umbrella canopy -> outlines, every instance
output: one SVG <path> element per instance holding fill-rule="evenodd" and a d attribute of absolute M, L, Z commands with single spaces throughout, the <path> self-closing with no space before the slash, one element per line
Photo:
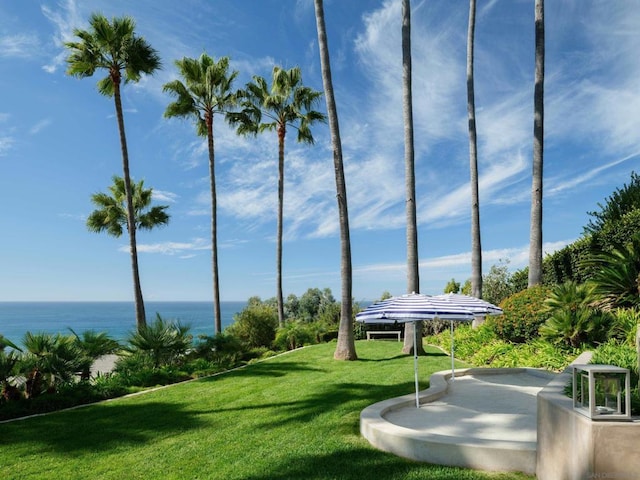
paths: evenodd
<path fill-rule="evenodd" d="M 499 315 L 503 314 L 503 310 L 499 307 L 484 300 L 472 296 L 453 293 L 435 295 L 433 298 L 444 300 L 452 305 L 456 305 L 472 311 L 475 316 Z"/>
<path fill-rule="evenodd" d="M 471 310 L 431 296 L 413 293 L 391 298 L 372 304 L 364 310 L 356 314 L 356 321 L 366 323 L 406 323 L 426 320 L 445 319 L 452 321 L 473 321 L 474 315 Z M 419 396 L 418 365 L 416 329 L 414 327 L 414 374 L 416 393 L 416 407 L 419 407 Z M 453 355 L 452 357 L 452 373 L 453 369 Z"/>

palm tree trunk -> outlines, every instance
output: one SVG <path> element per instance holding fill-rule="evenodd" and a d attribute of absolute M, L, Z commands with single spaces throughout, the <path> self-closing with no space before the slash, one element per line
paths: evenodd
<path fill-rule="evenodd" d="M 352 269 L 347 194 L 337 110 L 333 89 L 325 21 L 324 17 L 323 0 L 315 0 L 315 11 L 323 82 L 330 130 L 334 164 L 340 228 L 341 256 L 341 311 L 337 345 L 333 357 L 338 360 L 357 360 L 355 345 L 353 327 L 352 292 Z"/>
<path fill-rule="evenodd" d="M 284 307 L 282 283 L 282 255 L 283 233 L 283 215 L 284 193 L 284 146 L 286 131 L 285 125 L 278 125 L 278 146 L 279 150 L 278 167 L 278 205 L 277 228 L 277 251 L 276 255 L 277 271 L 277 300 L 278 318 L 280 327 L 284 327 Z"/>
<path fill-rule="evenodd" d="M 406 211 L 407 270 L 407 293 L 419 293 L 420 289 L 419 280 L 417 217 L 415 186 L 414 140 L 413 127 L 412 100 L 412 80 L 410 0 L 402 0 L 402 49 L 403 71 L 403 103 L 404 125 L 405 163 Z M 413 355 L 414 347 L 419 355 L 425 354 L 422 344 L 422 322 L 408 322 L 405 326 L 405 334 L 402 352 Z M 420 339 L 417 345 L 414 345 L 414 338 Z"/>
<path fill-rule="evenodd" d="M 531 213 L 529 265 L 528 287 L 542 283 L 542 225 L 543 177 L 544 89 L 545 34 L 544 29 L 544 0 L 535 0 L 535 79 L 534 102 L 534 133 L 533 156 L 532 191 Z"/>
<path fill-rule="evenodd" d="M 474 43 L 476 8 L 476 0 L 470 1 L 467 48 L 467 97 L 470 157 L 470 180 L 472 209 L 471 214 L 471 281 L 472 295 L 478 298 L 482 298 L 482 255 L 480 225 L 478 176 L 477 143 L 475 108 L 474 75 Z"/>
<path fill-rule="evenodd" d="M 114 96 L 121 146 L 123 169 L 123 175 L 127 208 L 127 225 L 130 243 L 130 251 L 134 289 L 134 294 L 136 318 L 137 329 L 140 330 L 146 327 L 146 317 L 139 273 L 136 236 L 136 228 L 131 186 L 131 182 L 126 138 L 120 91 L 120 81 L 114 81 Z"/>
<path fill-rule="evenodd" d="M 211 197 L 211 228 L 212 250 L 213 297 L 214 303 L 214 312 L 215 334 L 221 333 L 222 329 L 220 301 L 219 285 L 218 266 L 217 231 L 217 200 L 215 174 L 215 161 L 214 146 L 213 123 L 213 112 L 207 112 L 205 120 L 207 125 L 208 148 L 209 154 L 210 187 Z"/>

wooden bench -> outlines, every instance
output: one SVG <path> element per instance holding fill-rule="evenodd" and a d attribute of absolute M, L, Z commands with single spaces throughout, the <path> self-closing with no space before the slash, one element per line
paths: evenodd
<path fill-rule="evenodd" d="M 368 331 L 366 332 L 367 340 L 371 340 L 371 337 L 375 335 L 396 335 L 398 341 L 401 341 L 401 331 Z"/>

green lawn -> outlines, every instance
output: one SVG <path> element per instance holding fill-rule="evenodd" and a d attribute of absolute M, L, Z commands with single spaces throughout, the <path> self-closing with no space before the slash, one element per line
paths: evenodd
<path fill-rule="evenodd" d="M 374 449 L 359 434 L 359 415 L 361 410 L 372 403 L 413 391 L 413 358 L 400 353 L 401 343 L 386 341 L 359 341 L 357 345 L 359 361 L 343 362 L 332 360 L 335 343 L 309 347 L 218 376 L 173 386 L 140 395 L 115 400 L 82 408 L 0 425 L 0 463 L 4 479 L 191 479 L 240 479 L 263 480 L 294 479 L 531 479 L 522 474 L 494 474 L 415 463 Z M 419 361 L 423 389 L 430 373 L 450 368 L 449 358 L 433 349 Z"/>

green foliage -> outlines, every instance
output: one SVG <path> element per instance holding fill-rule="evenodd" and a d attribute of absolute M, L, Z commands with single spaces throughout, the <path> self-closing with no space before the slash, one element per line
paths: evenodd
<path fill-rule="evenodd" d="M 446 285 L 444 289 L 444 293 L 458 293 L 460 290 L 460 283 L 456 282 L 454 278 L 452 278 Z"/>
<path fill-rule="evenodd" d="M 215 364 L 222 368 L 232 368 L 238 364 L 246 352 L 240 340 L 226 331 L 213 336 L 200 335 L 194 346 L 192 357 L 199 358 Z"/>
<path fill-rule="evenodd" d="M 508 260 L 500 260 L 499 264 L 491 266 L 489 273 L 483 276 L 483 299 L 493 304 L 498 305 L 507 297 L 514 293 L 514 289 L 512 283 L 511 276 L 508 269 Z"/>
<path fill-rule="evenodd" d="M 569 281 L 553 287 L 550 294 L 545 303 L 549 315 L 545 323 L 540 326 L 539 332 L 544 339 L 556 343 L 561 343 L 576 348 L 583 344 L 592 345 L 605 341 L 613 319 L 612 315 L 593 306 L 597 299 L 594 286 L 590 284 L 579 284 Z"/>
<path fill-rule="evenodd" d="M 595 271 L 592 280 L 596 286 L 596 293 L 602 297 L 602 302 L 608 307 L 632 307 L 640 305 L 640 235 L 636 235 L 629 244 L 625 246 L 619 245 L 610 251 L 601 251 L 592 255 L 587 263 L 594 267 Z"/>
<path fill-rule="evenodd" d="M 610 336 L 630 346 L 634 346 L 635 344 L 638 326 L 640 323 L 640 309 L 636 308 L 624 309 L 620 308 L 612 311 L 613 321 L 610 332 Z"/>
<path fill-rule="evenodd" d="M 286 323 L 283 327 L 278 328 L 273 346 L 280 350 L 293 350 L 302 346 L 314 343 L 316 343 L 317 336 L 313 327 L 306 323 L 299 321 L 291 321 Z"/>
<path fill-rule="evenodd" d="M 266 303 L 259 303 L 255 301 L 248 304 L 247 307 L 234 317 L 234 323 L 226 328 L 226 333 L 234 336 L 246 345 L 247 348 L 265 347 L 270 348 L 275 338 L 278 325 L 278 321 L 277 310 L 274 305 Z"/>
<path fill-rule="evenodd" d="M 616 224 L 628 213 L 634 210 L 640 209 L 640 176 L 633 171 L 631 174 L 631 180 L 629 184 L 624 184 L 623 187 L 617 189 L 606 199 L 604 204 L 597 203 L 600 211 L 587 212 L 592 217 L 585 228 L 585 232 L 593 234 L 600 232 L 607 226 Z"/>
<path fill-rule="evenodd" d="M 538 330 L 540 325 L 544 323 L 547 317 L 546 309 L 544 303 L 550 293 L 550 288 L 542 285 L 538 285 L 515 294 L 504 300 L 501 304 L 504 314 L 502 315 L 490 318 L 487 323 L 493 328 L 498 337 L 507 341 L 517 343 L 523 343 L 538 337 Z"/>
<path fill-rule="evenodd" d="M 472 287 L 471 280 L 469 279 L 467 279 L 461 288 L 460 293 L 464 295 L 471 295 L 472 293 Z"/>
<path fill-rule="evenodd" d="M 81 353 L 81 380 L 88 380 L 90 376 L 90 369 L 94 362 L 102 356 L 114 353 L 121 349 L 120 343 L 108 336 L 107 332 L 97 332 L 93 330 L 87 330 L 78 335 L 74 330 L 70 329 L 75 338 L 75 342 L 78 349 Z"/>
<path fill-rule="evenodd" d="M 166 321 L 157 313 L 155 321 L 130 333 L 127 340 L 129 345 L 125 349 L 133 353 L 137 353 L 150 358 L 154 369 L 164 366 L 175 364 L 181 360 L 191 345 L 192 338 L 189 332 L 190 327 L 186 325 L 182 325 L 179 321 L 174 322 Z"/>

